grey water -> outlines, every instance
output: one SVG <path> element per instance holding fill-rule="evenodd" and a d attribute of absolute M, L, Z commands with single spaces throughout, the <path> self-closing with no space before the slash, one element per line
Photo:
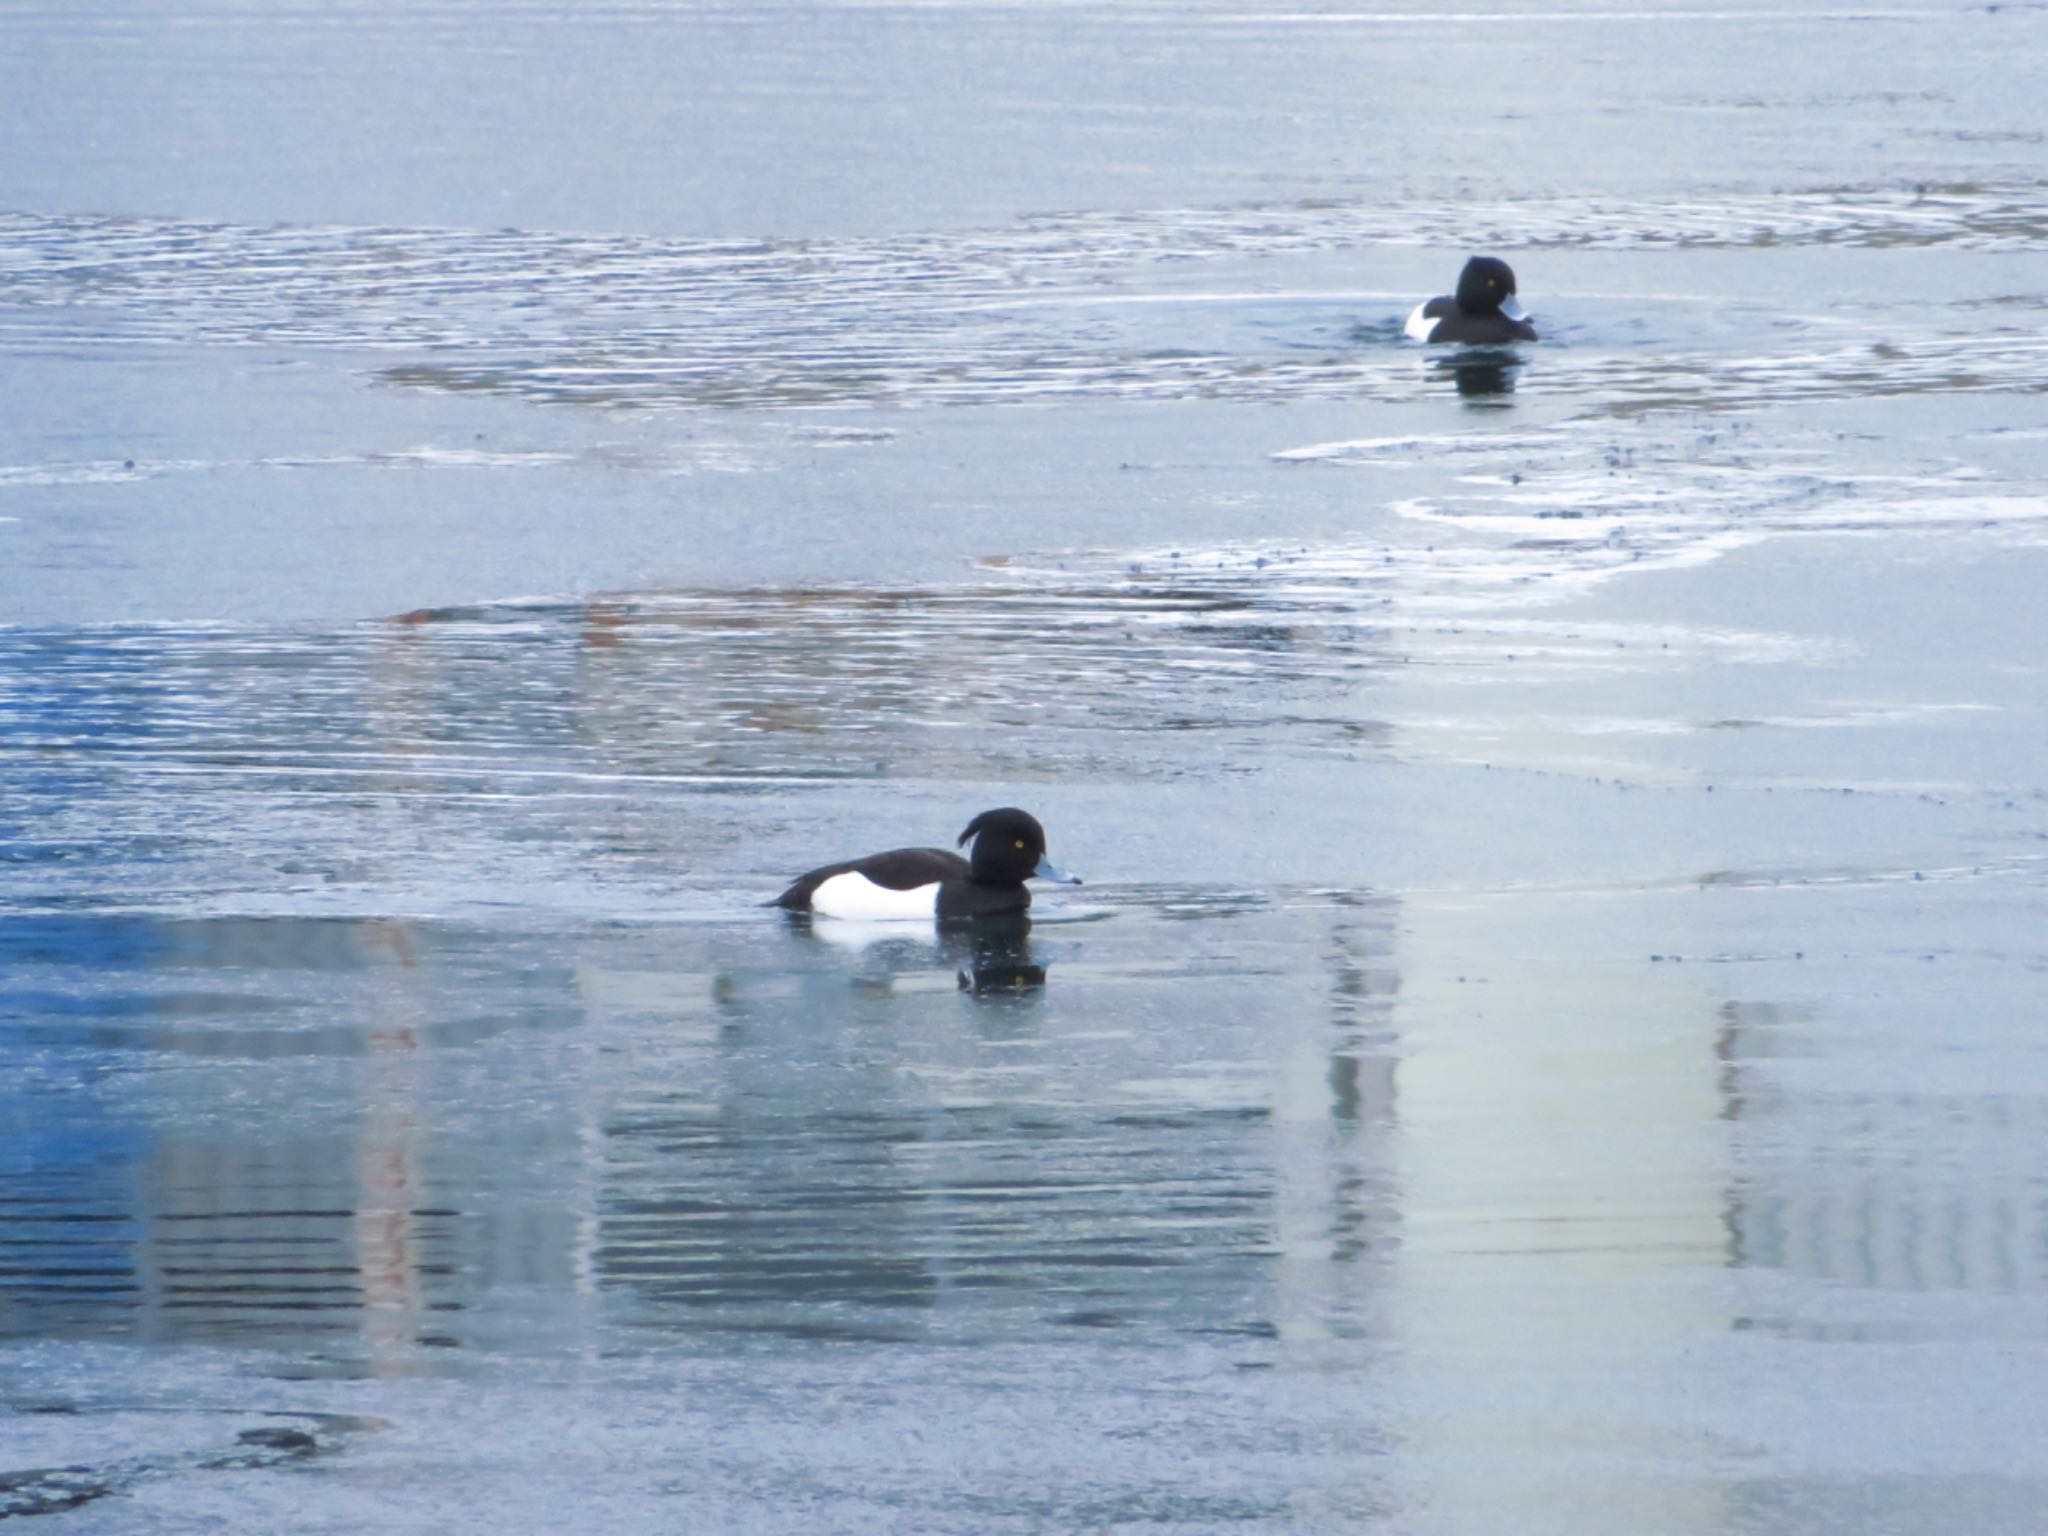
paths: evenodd
<path fill-rule="evenodd" d="M 2048 9 L 2035 5 L 893 3 L 0 3 L 0 1514 L 52 1532 L 316 1531 L 2034 1532 L 2048 1487 L 2048 787 L 2048 384 Z M 1084 887 L 1042 890 L 1028 921 L 959 930 L 792 920 L 760 906 L 802 869 L 867 849 L 950 841 L 977 810 L 1027 805 Z M 1504 356 L 1421 353 L 1399 325 L 1476 248 L 1508 256 L 1545 339 Z"/>

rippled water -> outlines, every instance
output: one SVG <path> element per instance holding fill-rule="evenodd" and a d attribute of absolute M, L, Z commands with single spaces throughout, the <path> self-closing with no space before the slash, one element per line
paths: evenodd
<path fill-rule="evenodd" d="M 0 178 L 0 1512 L 68 1532 L 270 1529 L 1665 1531 L 2033 1530 L 2048 1313 L 2044 724 L 2043 245 L 2038 7 L 1493 7 L 1469 13 L 1180 6 L 252 6 L 173 8 L 0 6 L 0 75 L 29 148 Z M 951 932 L 794 921 L 760 906 L 805 867 L 861 848 L 944 842 L 978 809 L 1029 805 L 1085 886 L 1043 892 L 1029 922 Z M 1509 254 L 1546 339 L 1513 355 L 1419 356 L 1398 321 L 1479 245 Z"/>
<path fill-rule="evenodd" d="M 125 342 L 309 345 L 415 354 L 375 375 L 390 386 L 507 394 L 540 402 L 608 407 L 793 407 L 1018 403 L 1077 397 L 1273 400 L 1413 394 L 1427 378 L 1400 349 L 1364 346 L 1389 332 L 1351 317 L 1393 296 L 1246 293 L 1191 283 L 1176 270 L 1405 248 L 1509 247 L 1538 253 L 1894 250 L 2029 253 L 2048 244 L 2040 181 L 1759 195 L 1613 206 L 1533 198 L 1489 205 L 1359 201 L 1032 218 L 1002 229 L 892 238 L 742 242 L 437 230 L 210 226 L 161 220 L 12 216 L 1 229 L 0 302 L 21 308 L 20 325 L 86 305 Z M 1701 349 L 1685 332 L 1726 328 L 1703 293 L 1657 304 L 1669 334 L 1548 303 L 1545 331 L 1575 349 L 1545 367 L 1547 393 L 1597 397 L 1605 411 L 1748 407 L 1802 397 L 2040 388 L 2039 296 L 1961 294 L 1790 317 L 1792 335 L 1755 354 Z M 1986 324 L 1997 308 L 2011 308 L 2015 325 Z"/>

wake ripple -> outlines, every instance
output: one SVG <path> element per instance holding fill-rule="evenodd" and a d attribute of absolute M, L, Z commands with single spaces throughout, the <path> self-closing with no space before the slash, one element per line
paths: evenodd
<path fill-rule="evenodd" d="M 2048 247 L 2048 201 L 2039 182 L 1733 194 L 1652 204 L 1535 198 L 1443 206 L 1321 202 L 1034 217 L 994 230 L 823 240 L 703 240 L 548 232 L 237 225 L 94 217 L 0 216 L 0 307 L 17 335 L 51 328 L 104 345 L 207 343 L 335 347 L 391 357 L 377 375 L 393 386 L 497 393 L 584 406 L 685 408 L 997 403 L 1067 397 L 1263 399 L 1415 390 L 1413 359 L 1360 333 L 1263 354 L 1147 333 L 1125 312 L 1195 264 L 1394 247 L 1606 250 L 1937 247 L 1986 252 L 2036 252 Z M 1969 324 L 1967 336 L 1910 335 L 1889 355 L 1883 338 L 1854 336 L 1786 357 L 1661 359 L 1655 378 L 1618 361 L 1546 353 L 1546 388 L 1654 404 L 1670 393 L 1726 403 L 1790 390 L 2040 389 L 2041 338 Z"/>

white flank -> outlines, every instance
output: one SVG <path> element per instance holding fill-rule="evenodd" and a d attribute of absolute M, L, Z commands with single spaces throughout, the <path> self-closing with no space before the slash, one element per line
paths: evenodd
<path fill-rule="evenodd" d="M 935 919 L 939 886 L 937 882 L 905 890 L 894 890 L 878 885 L 859 872 L 848 872 L 834 876 L 820 884 L 813 892 L 811 905 L 814 914 L 853 919 Z"/>
<path fill-rule="evenodd" d="M 1407 318 L 1404 328 L 1405 334 L 1411 339 L 1425 343 L 1429 341 L 1438 323 L 1438 318 L 1425 315 L 1426 303 L 1417 305 Z"/>

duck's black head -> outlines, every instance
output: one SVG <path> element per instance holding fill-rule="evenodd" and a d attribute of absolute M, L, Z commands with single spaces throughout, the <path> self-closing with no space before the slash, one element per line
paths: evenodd
<path fill-rule="evenodd" d="M 982 812 L 969 823 L 958 840 L 961 845 L 974 840 L 969 857 L 973 880 L 988 884 L 1017 885 L 1034 875 L 1060 883 L 1081 884 L 1079 879 L 1056 868 L 1047 857 L 1045 835 L 1041 824 L 1030 814 L 1018 808 L 1001 808 Z"/>
<path fill-rule="evenodd" d="M 1469 259 L 1460 275 L 1455 296 L 1459 308 L 1469 315 L 1486 315 L 1504 311 L 1512 320 L 1524 318 L 1516 293 L 1516 277 L 1506 262 L 1494 257 L 1479 256 Z"/>

